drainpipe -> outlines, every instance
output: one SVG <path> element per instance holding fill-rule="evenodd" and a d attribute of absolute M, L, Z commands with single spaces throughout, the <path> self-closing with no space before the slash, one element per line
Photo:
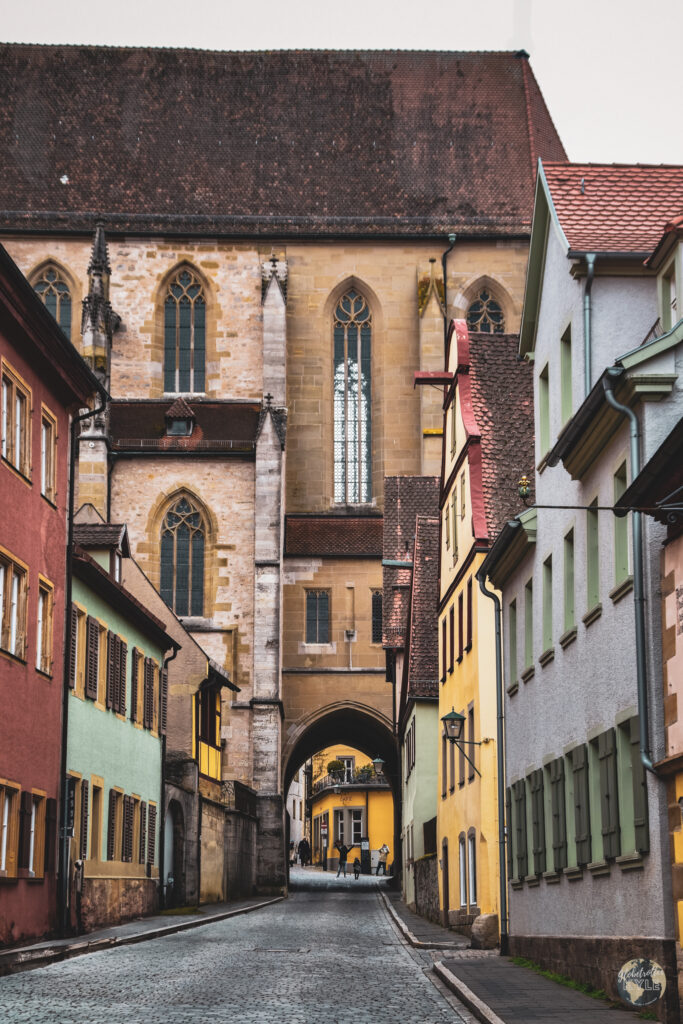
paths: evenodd
<path fill-rule="evenodd" d="M 656 774 L 651 758 L 649 743 L 649 713 L 647 689 L 645 623 L 645 613 L 643 572 L 642 512 L 632 511 L 632 524 L 634 596 L 637 684 L 640 741 L 640 756 L 643 766 L 649 771 Z M 637 417 L 633 410 L 617 401 L 614 395 L 614 381 L 625 372 L 619 367 L 610 367 L 602 381 L 607 401 L 614 409 L 628 417 L 630 434 L 631 478 L 635 479 L 640 473 L 640 454 L 639 445 L 640 425 Z"/>
<path fill-rule="evenodd" d="M 165 869 L 165 832 L 166 810 L 165 777 L 166 743 L 166 729 L 162 735 L 161 768 L 161 794 L 160 807 L 161 811 L 159 855 L 160 869 L 160 903 L 161 909 L 165 909 L 166 903 L 166 881 L 164 877 Z M 160 689 L 163 684 L 162 679 L 169 662 L 175 659 L 179 649 L 174 646 L 172 654 L 165 657 L 162 661 L 160 684 Z"/>
<path fill-rule="evenodd" d="M 500 601 L 496 593 L 487 588 L 484 576 L 476 573 L 481 592 L 494 602 L 495 630 L 496 678 L 497 740 L 497 764 L 498 784 L 497 788 L 498 808 L 499 879 L 500 921 L 500 955 L 507 955 L 509 950 L 509 938 L 507 904 L 506 869 L 505 796 L 504 720 L 501 639 L 501 608 Z"/>
<path fill-rule="evenodd" d="M 586 253 L 586 263 L 587 273 L 584 291 L 584 383 L 585 398 L 591 391 L 592 337 L 591 312 L 591 294 L 594 277 L 596 254 L 592 253 Z"/>
<path fill-rule="evenodd" d="M 60 792 L 61 796 L 59 842 L 59 867 L 58 910 L 59 932 L 63 937 L 67 934 L 68 920 L 67 914 L 68 908 L 69 845 L 67 834 L 68 790 L 66 779 L 68 726 L 70 662 L 70 636 L 72 605 L 72 561 L 74 542 L 74 525 L 75 475 L 77 461 L 77 442 L 76 427 L 83 421 L 105 411 L 108 395 L 104 388 L 100 388 L 101 405 L 72 418 L 70 426 L 69 453 L 69 475 L 67 505 L 67 528 L 64 649 L 64 655 L 60 775 Z"/>
<path fill-rule="evenodd" d="M 450 244 L 448 249 L 443 253 L 441 258 L 443 278 L 444 294 L 444 352 L 445 354 L 448 338 L 448 315 L 447 292 L 447 257 L 454 247 L 456 240 L 456 234 L 451 232 L 448 236 L 448 240 Z"/>

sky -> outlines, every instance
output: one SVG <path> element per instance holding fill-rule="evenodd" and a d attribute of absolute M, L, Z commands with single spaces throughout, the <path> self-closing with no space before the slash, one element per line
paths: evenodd
<path fill-rule="evenodd" d="M 227 50 L 332 49 L 526 50 L 570 160 L 596 162 L 683 163 L 683 132 L 680 127 L 681 85 L 677 44 L 683 37 L 683 0 L 471 0 L 289 0 L 112 0 L 95 4 L 81 0 L 0 0 L 0 36 L 4 42 L 63 43 L 190 47 Z"/>

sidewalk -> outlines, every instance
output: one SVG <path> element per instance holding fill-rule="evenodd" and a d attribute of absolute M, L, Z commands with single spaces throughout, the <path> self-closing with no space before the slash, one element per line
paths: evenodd
<path fill-rule="evenodd" d="M 467 949 L 470 941 L 465 937 L 428 920 L 410 910 L 402 900 L 400 893 L 391 890 L 382 893 L 386 905 L 395 922 L 406 939 L 414 948 L 453 950 Z"/>
<path fill-rule="evenodd" d="M 68 938 L 48 940 L 34 944 L 0 951 L 0 976 L 25 970 L 73 957 L 122 945 L 132 944 L 177 933 L 182 931 L 250 912 L 281 901 L 284 896 L 265 898 L 255 898 L 227 903 L 210 904 L 191 914 L 162 914 L 130 921 L 124 924 Z"/>

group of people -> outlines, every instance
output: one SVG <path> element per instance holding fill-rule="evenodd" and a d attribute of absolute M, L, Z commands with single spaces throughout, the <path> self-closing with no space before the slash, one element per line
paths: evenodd
<path fill-rule="evenodd" d="M 346 870 L 350 849 L 341 841 L 334 844 L 339 853 L 339 859 L 337 877 L 343 872 L 344 877 L 346 877 Z M 379 876 L 380 872 L 384 875 L 386 875 L 387 860 L 390 850 L 385 842 L 379 850 L 379 858 L 376 870 L 376 875 Z M 354 877 L 357 881 L 359 877 L 361 868 L 361 862 L 357 856 L 353 863 Z"/>

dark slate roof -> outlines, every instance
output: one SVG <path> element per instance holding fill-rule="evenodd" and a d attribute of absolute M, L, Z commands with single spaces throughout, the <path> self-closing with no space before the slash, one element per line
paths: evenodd
<path fill-rule="evenodd" d="M 499 335 L 470 333 L 470 376 L 474 414 L 481 433 L 482 485 L 489 540 L 493 540 L 505 522 L 524 509 L 518 494 L 518 481 L 524 473 L 532 482 L 534 478 L 534 432 L 533 377 L 531 364 L 517 358 L 519 339 L 517 335 Z"/>
<path fill-rule="evenodd" d="M 416 522 L 416 517 L 421 514 L 438 516 L 440 481 L 439 477 L 414 476 L 384 477 L 384 531 L 383 560 L 402 561 L 412 564 Z M 412 580 L 412 567 L 383 566 L 383 646 L 390 648 L 405 646 L 410 584 Z"/>
<path fill-rule="evenodd" d="M 285 556 L 326 556 L 331 557 L 380 558 L 382 553 L 382 543 L 383 521 L 380 515 L 366 516 L 328 515 L 324 516 L 308 515 L 291 515 L 285 517 Z"/>
<path fill-rule="evenodd" d="M 74 523 L 74 542 L 82 548 L 98 547 L 120 548 L 124 557 L 130 557 L 130 551 L 126 524 L 92 523 Z"/>
<path fill-rule="evenodd" d="M 110 404 L 110 431 L 113 450 L 131 452 L 140 451 L 177 452 L 182 451 L 245 454 L 253 454 L 258 430 L 261 407 L 259 403 L 193 400 L 191 413 L 195 421 L 190 437 L 166 436 L 168 412 L 177 407 L 177 402 L 158 400 L 117 400 Z"/>
<path fill-rule="evenodd" d="M 418 515 L 416 519 L 413 578 L 410 606 L 410 618 L 408 630 L 408 652 L 405 664 L 407 675 L 405 692 L 408 699 L 412 697 L 438 697 L 438 650 L 439 540 L 439 518 Z"/>
<path fill-rule="evenodd" d="M 108 230 L 221 235 L 343 235 L 526 234 L 530 230 L 537 159 L 567 159 L 525 52 L 314 51 L 212 52 L 198 50 L 5 44 L 0 47 L 0 207 L 3 228 L 91 231 L 97 217 Z"/>

